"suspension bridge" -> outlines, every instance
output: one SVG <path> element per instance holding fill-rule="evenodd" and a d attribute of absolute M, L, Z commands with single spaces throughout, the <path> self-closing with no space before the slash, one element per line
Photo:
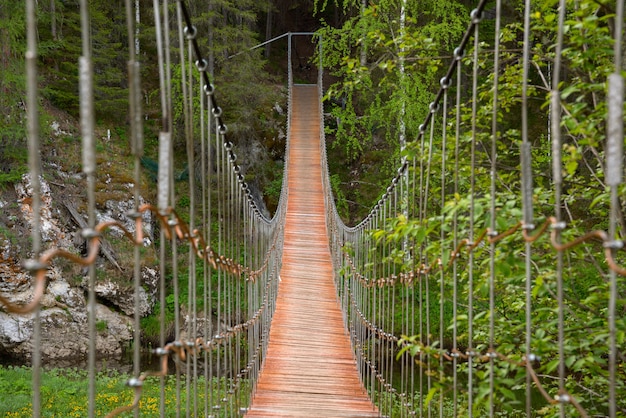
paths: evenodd
<path fill-rule="evenodd" d="M 159 222 L 160 304 L 171 294 L 175 302 L 174 339 L 167 341 L 162 311 L 158 370 L 146 370 L 140 358 L 140 344 L 134 344 L 134 372 L 128 384 L 135 400 L 109 412 L 107 416 L 138 415 L 145 386 L 160 386 L 159 416 L 170 416 L 165 403 L 174 402 L 177 416 L 326 416 L 339 417 L 396 416 L 626 416 L 624 361 L 624 319 L 623 190 L 623 1 L 595 10 L 571 10 L 565 0 L 552 8 L 555 31 L 548 78 L 531 50 L 531 19 L 543 18 L 527 0 L 521 31 L 522 50 L 500 51 L 502 6 L 499 0 L 489 8 L 492 51 L 480 49 L 487 1 L 481 1 L 468 18 L 468 27 L 447 68 L 407 156 L 370 214 L 354 227 L 346 226 L 338 215 L 329 178 L 324 131 L 323 92 L 323 39 L 319 39 L 318 84 L 295 85 L 290 65 L 288 71 L 289 110 L 283 184 L 279 205 L 271 220 L 262 213 L 245 181 L 217 99 L 219 90 L 211 84 L 195 27 L 184 0 L 176 2 L 176 16 L 169 16 L 168 2 L 154 2 L 163 113 L 159 145 L 158 197 L 154 205 L 140 205 L 136 189 L 135 231 L 123 230 L 135 247 L 135 265 L 140 266 L 144 212 L 151 212 Z M 34 257 L 24 265 L 33 275 L 31 303 L 15 306 L 0 296 L 3 311 L 35 316 L 32 415 L 45 416 L 41 390 L 40 301 L 46 289 L 46 270 L 60 257 L 88 267 L 88 309 L 90 334 L 95 342 L 95 264 L 102 235 L 122 224 L 95 222 L 94 184 L 97 173 L 93 115 L 93 84 L 86 1 L 82 4 L 84 37 L 80 77 L 81 119 L 88 227 L 82 230 L 90 245 L 86 258 L 61 248 L 44 249 L 37 215 L 32 220 Z M 601 140 L 585 149 L 597 164 L 587 169 L 598 181 L 597 194 L 571 195 L 565 154 L 588 139 L 571 123 L 577 109 L 568 96 L 580 80 L 567 79 L 561 66 L 573 55 L 572 27 L 605 15 L 607 44 L 613 44 L 601 90 L 592 92 L 594 109 L 604 109 Z M 182 65 L 188 165 L 201 161 L 202 183 L 189 176 L 190 214 L 183 218 L 174 206 L 171 57 L 178 56 Z M 37 53 L 34 1 L 28 3 L 28 121 L 33 214 L 40 212 Z M 127 1 L 130 42 L 129 73 L 132 149 L 139 177 L 143 148 L 139 64 L 135 59 L 131 7 Z M 542 141 L 530 137 L 529 98 L 539 90 L 547 92 Z M 585 199 L 589 211 L 601 204 L 606 208 L 599 229 L 576 218 L 575 199 Z M 95 344 L 89 348 L 89 416 L 96 416 Z M 182 306 L 179 272 L 182 248 L 188 249 L 188 305 Z M 516 169 L 503 168 L 498 156 L 511 144 L 519 145 Z M 581 290 L 569 287 L 590 264 L 592 286 Z M 506 95 L 508 71 L 521 75 L 518 95 Z M 519 125 L 504 127 L 502 112 L 520 111 Z M 175 399 L 166 399 L 165 385 L 169 374 L 175 376 Z M 549 171 L 550 184 L 539 192 L 532 182 Z M 546 148 L 550 148 L 550 163 L 537 159 L 536 147 Z M 138 266 L 133 277 L 137 296 L 141 285 Z M 488 178 L 489 190 L 479 189 L 477 178 Z M 478 86 L 486 77 L 491 82 L 485 90 Z M 138 314 L 134 337 L 140 341 Z M 170 39 L 178 39 L 179 51 L 170 45 Z"/>

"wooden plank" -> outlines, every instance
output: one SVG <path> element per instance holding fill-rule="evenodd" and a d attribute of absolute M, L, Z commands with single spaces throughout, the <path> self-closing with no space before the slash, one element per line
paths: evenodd
<path fill-rule="evenodd" d="M 348 335 L 337 299 L 324 215 L 326 211 L 322 186 L 319 103 L 317 86 L 294 86 L 290 138 L 289 185 L 282 269 L 276 308 L 270 331 L 270 343 L 250 407 L 246 413 L 248 417 L 376 417 L 380 414 L 369 398 L 359 378 Z"/>

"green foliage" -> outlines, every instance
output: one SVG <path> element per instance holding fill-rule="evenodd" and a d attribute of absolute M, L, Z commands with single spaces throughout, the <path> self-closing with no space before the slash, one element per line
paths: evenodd
<path fill-rule="evenodd" d="M 474 275 L 473 300 L 473 334 L 474 346 L 483 353 L 487 349 L 489 334 L 489 269 L 490 251 L 484 244 L 474 250 L 474 262 L 471 266 L 464 250 L 457 261 L 457 284 L 459 312 L 456 318 L 450 315 L 449 305 L 453 300 L 452 271 L 449 261 L 453 246 L 450 230 L 443 241 L 437 239 L 440 230 L 451 223 L 456 213 L 461 231 L 467 229 L 467 202 L 460 201 L 446 209 L 444 218 L 432 217 L 422 224 L 402 217 L 390 220 L 388 231 L 377 231 L 372 234 L 382 243 L 397 245 L 407 239 L 416 247 L 422 247 L 429 266 L 435 266 L 438 257 L 442 257 L 444 272 L 444 294 L 439 293 L 438 270 L 420 280 L 418 297 L 424 304 L 426 280 L 430 283 L 430 307 L 424 306 L 415 322 L 423 321 L 430 309 L 430 343 L 425 346 L 426 336 L 405 336 L 402 342 L 407 344 L 401 351 L 407 351 L 413 356 L 422 355 L 421 360 L 437 377 L 441 370 L 446 377 L 432 387 L 434 391 L 448 392 L 451 385 L 447 363 L 443 371 L 439 366 L 440 349 L 450 350 L 453 328 L 457 334 L 457 344 L 463 348 L 467 343 L 469 318 L 465 307 L 469 296 L 468 275 L 471 267 Z M 588 411 L 606 412 L 606 404 L 598 403 L 596 398 L 587 396 L 589 390 L 600 393 L 607 388 L 607 363 L 605 353 L 608 335 L 606 308 L 608 304 L 608 284 L 594 266 L 590 265 L 587 256 L 580 248 L 567 254 L 564 277 L 566 315 L 564 324 L 565 344 L 566 387 Z M 525 245 L 519 232 L 499 242 L 493 255 L 495 262 L 495 348 L 503 356 L 509 358 L 511 362 L 499 360 L 495 362 L 496 409 L 503 416 L 516 416 L 523 407 L 525 374 L 525 368 L 517 364 L 522 360 L 526 321 L 524 312 L 525 278 L 523 261 L 519 256 Z M 557 393 L 555 376 L 558 364 L 556 331 L 558 327 L 553 254 L 545 238 L 535 243 L 532 294 L 532 352 L 542 360 L 537 366 L 537 373 L 543 376 L 542 383 L 549 393 Z M 489 403 L 489 363 L 478 361 L 474 366 L 476 381 L 475 411 L 479 416 Z M 499 230 L 504 231 L 512 227 L 511 220 L 520 219 L 520 211 L 509 201 L 497 204 Z M 558 409 L 545 404 L 541 397 L 533 401 L 533 408 L 540 409 L 545 416 L 558 416 Z M 439 323 L 431 318 L 438 318 L 440 306 L 444 309 L 444 324 L 449 326 L 443 330 L 443 341 L 439 341 Z M 386 265 L 402 263 L 404 255 L 396 256 L 392 252 L 382 259 Z M 626 332 L 626 321 L 618 320 L 618 332 L 621 341 Z M 467 374 L 467 364 L 461 361 L 457 370 L 460 376 Z M 618 387 L 623 387 L 626 376 L 618 369 Z M 477 208 L 488 202 L 488 196 L 477 201 Z M 476 224 L 480 225 L 486 215 L 478 215 Z M 393 290 L 393 297 L 399 299 L 401 294 Z M 385 298 L 387 290 L 382 289 L 380 295 Z M 461 387 L 459 393 L 464 393 L 467 388 Z M 476 233 L 486 227 L 481 225 Z M 404 265 L 408 272 L 412 267 Z"/>
<path fill-rule="evenodd" d="M 330 175 L 330 182 L 333 194 L 335 201 L 336 208 L 338 213 L 343 216 L 347 216 L 348 207 L 348 203 L 345 196 L 342 191 L 341 186 L 340 188 L 341 180 L 337 174 Z"/>
<path fill-rule="evenodd" d="M 455 1 L 442 8 L 438 2 L 407 2 L 405 21 L 401 23 L 401 11 L 399 2 L 384 1 L 370 4 L 362 11 L 360 3 L 343 2 L 343 7 L 347 17 L 342 26 L 335 28 L 323 22 L 323 26 L 318 32 L 324 43 L 324 67 L 341 80 L 329 87 L 325 97 L 325 109 L 333 118 L 326 123 L 326 132 L 330 145 L 330 156 L 350 165 L 350 171 L 333 173 L 340 174 L 343 192 L 351 203 L 350 212 L 363 216 L 362 206 L 369 208 L 385 188 L 387 179 L 394 175 L 400 159 L 401 136 L 406 141 L 410 141 L 417 136 L 419 125 L 427 113 L 432 94 L 439 85 L 440 64 L 438 57 L 442 51 L 450 50 L 465 27 L 466 7 Z M 375 192 L 362 195 L 349 187 L 357 181 L 362 188 L 364 182 L 378 185 Z M 371 165 L 372 154 L 378 161 Z M 326 4 L 317 4 L 323 9 Z M 383 157 L 379 161 L 377 153 Z"/>
<path fill-rule="evenodd" d="M 256 30 L 256 20 L 259 13 L 266 11 L 267 2 L 221 0 L 212 3 L 208 10 L 199 8 L 193 14 L 199 35 L 198 40 L 205 59 L 209 60 L 213 65 L 209 70 L 214 78 L 219 103 L 223 110 L 225 119 L 235 143 L 251 135 L 251 138 L 258 139 L 268 128 L 267 124 L 273 106 L 277 99 L 276 93 L 269 85 L 273 81 L 265 69 L 266 62 L 261 56 L 261 50 L 245 51 L 260 42 Z M 182 70 L 179 65 L 174 65 L 173 73 L 174 120 L 182 125 L 184 109 L 182 89 Z M 198 112 L 200 108 L 199 98 L 194 98 L 194 111 Z M 194 83 L 199 82 L 198 73 L 194 70 Z M 199 126 L 193 126 L 194 132 L 199 133 Z M 196 113 L 194 120 L 199 121 L 200 117 Z"/>
<path fill-rule="evenodd" d="M 283 177 L 278 177 L 273 180 L 266 189 L 265 192 L 266 199 L 268 200 L 268 206 L 272 207 L 276 207 L 279 201 L 283 185 Z"/>
<path fill-rule="evenodd" d="M 0 0 L 0 21 L 2 21 L 2 25 L 0 29 L 0 71 L 9 78 L 10 72 L 4 73 L 11 64 L 14 59 L 22 55 L 25 50 L 25 7 L 24 3 L 16 2 L 8 0 Z M 6 90 L 1 93 L 6 93 Z"/>
<path fill-rule="evenodd" d="M 92 59 L 94 74 L 94 100 L 97 120 L 124 120 L 128 106 L 127 98 L 126 63 L 128 52 L 125 44 L 126 32 L 125 12 L 116 2 L 90 2 L 90 15 Z M 55 12 L 58 26 L 56 39 L 48 27 L 51 19 L 50 10 L 46 10 L 39 24 L 42 28 L 39 49 L 40 58 L 47 64 L 44 68 L 47 81 L 42 94 L 56 106 L 65 110 L 74 115 L 78 114 L 79 104 L 78 89 L 79 57 L 83 54 L 82 47 L 79 3 L 75 2 L 57 2 Z"/>
<path fill-rule="evenodd" d="M 107 330 L 108 326 L 108 324 L 106 320 L 98 320 L 96 323 L 96 331 L 99 332 L 104 332 Z"/>
<path fill-rule="evenodd" d="M 161 332 L 161 307 L 159 303 L 156 303 L 152 313 L 140 319 L 140 326 L 144 339 L 156 342 L 160 336 Z M 164 326 L 166 330 L 174 323 L 175 318 L 175 314 L 173 294 L 168 297 L 166 301 L 165 318 L 165 322 Z"/>
<path fill-rule="evenodd" d="M 429 367 L 433 377 L 444 372 L 444 379 L 436 378 L 426 398 L 432 406 L 449 412 L 449 394 L 452 389 L 448 363 L 441 370 L 438 359 L 441 349 L 449 353 L 454 330 L 458 347 L 467 347 L 471 317 L 473 346 L 483 354 L 489 346 L 490 325 L 489 296 L 492 261 L 495 278 L 494 346 L 502 358 L 494 360 L 495 416 L 523 416 L 526 369 L 521 364 L 525 351 L 526 325 L 526 276 L 531 274 L 531 352 L 541 359 L 533 366 L 550 397 L 558 393 L 558 321 L 556 253 L 547 233 L 531 244 L 532 266 L 527 274 L 524 258 L 528 248 L 519 230 L 498 241 L 492 249 L 485 239 L 473 249 L 471 265 L 466 246 L 457 254 L 452 271 L 451 256 L 462 241 L 473 242 L 491 225 L 490 167 L 491 117 L 493 110 L 493 59 L 490 45 L 495 41 L 484 37 L 479 56 L 478 104 L 477 118 L 472 121 L 470 98 L 464 91 L 457 167 L 453 164 L 455 127 L 448 127 L 446 172 L 442 173 L 442 128 L 435 129 L 433 140 L 409 144 L 406 156 L 416 161 L 415 181 L 430 181 L 429 195 L 420 197 L 415 213 L 424 205 L 429 209 L 423 221 L 400 215 L 386 221 L 385 227 L 371 233 L 379 245 L 370 259 L 380 260 L 380 265 L 370 265 L 370 270 L 414 271 L 415 266 L 406 262 L 407 254 L 425 261 L 424 268 L 435 270 L 420 280 L 418 299 L 432 301 L 415 317 L 416 322 L 443 307 L 445 328 L 440 342 L 438 324 L 431 324 L 431 335 L 404 336 L 405 350 Z M 563 193 L 561 205 L 567 225 L 560 238 L 567 243 L 595 228 L 606 229 L 609 203 L 604 177 L 607 76 L 614 71 L 611 32 L 612 10 L 593 1 L 568 2 L 560 89 L 562 105 Z M 588 242 L 564 251 L 563 284 L 565 318 L 563 323 L 565 387 L 591 416 L 607 416 L 608 367 L 607 363 L 609 286 L 604 251 L 600 243 Z M 521 90 L 522 83 L 521 52 L 523 34 L 518 10 L 509 10 L 502 20 L 507 24 L 500 39 L 502 52 L 498 96 L 498 127 L 495 211 L 495 229 L 500 233 L 511 230 L 522 219 L 519 165 Z M 557 27 L 555 2 L 537 3 L 531 13 L 532 36 L 529 96 L 529 139 L 532 143 L 533 202 L 537 225 L 554 212 L 551 138 L 546 117 Z M 489 360 L 474 362 L 475 388 L 473 410 L 475 416 L 485 416 L 489 408 Z M 559 405 L 548 404 L 538 392 L 533 392 L 532 407 L 539 416 L 559 417 Z M 619 295 L 623 289 L 623 278 L 618 277 L 617 330 L 618 348 L 626 336 L 626 322 L 622 319 L 625 306 Z M 457 392 L 460 400 L 456 416 L 467 416 L 467 387 L 463 381 Z M 476 124 L 476 166 L 470 167 L 470 123 Z M 617 369 L 617 393 L 623 392 L 626 379 L 620 356 Z M 457 285 L 458 316 L 453 317 L 447 309 L 453 296 L 453 282 Z M 459 360 L 458 375 L 465 380 L 468 370 L 467 362 Z M 464 67 L 471 68 L 472 51 L 466 51 Z M 570 404 L 564 408 L 567 416 L 579 415 Z M 617 398 L 618 411 L 626 410 L 624 399 Z M 440 291 L 439 262 L 443 271 L 443 295 Z M 473 318 L 467 310 L 470 295 L 473 301 Z M 626 232 L 621 225 L 617 238 L 622 240 Z M 618 207 L 624 207 L 621 185 Z M 441 187 L 447 196 L 442 202 Z M 476 185 L 469 189 L 472 176 Z M 409 242 L 409 251 L 402 247 Z"/>
<path fill-rule="evenodd" d="M 0 190 L 7 186 L 5 185 L 13 184 L 21 180 L 22 176 L 26 171 L 26 165 L 21 164 L 16 167 L 11 167 L 8 172 L 4 172 L 0 173 Z M 12 166 L 14 164 L 11 162 L 9 162 L 9 166 Z M 1 156 L 6 159 L 6 156 Z M 17 161 L 20 162 L 24 161 Z"/>
<path fill-rule="evenodd" d="M 341 122 L 328 133 L 335 133 L 338 143 L 345 147 L 349 158 L 355 158 L 363 151 L 363 147 L 377 137 L 397 146 L 400 126 L 405 123 L 407 139 L 417 136 L 419 122 L 424 118 L 432 88 L 438 86 L 434 81 L 439 67 L 436 44 L 441 50 L 448 50 L 464 29 L 463 6 L 452 1 L 450 7 L 442 8 L 436 2 L 416 5 L 411 2 L 407 5 L 405 27 L 400 26 L 400 10 L 396 2 L 381 2 L 369 6 L 360 14 L 346 21 L 341 29 L 326 25 L 319 32 L 325 41 L 324 62 L 342 81 L 330 87 L 326 99 L 342 103 L 332 109 L 332 114 Z"/>
<path fill-rule="evenodd" d="M 158 179 L 158 162 L 148 157 L 142 157 L 141 159 L 141 163 L 142 167 L 147 173 L 149 177 L 152 181 L 156 183 Z"/>
<path fill-rule="evenodd" d="M 24 173 L 27 171 L 27 151 L 25 135 L 25 129 L 17 124 L 9 123 L 0 123 L 0 189 L 7 185 L 19 181 Z M 14 114 L 18 112 L 10 112 Z"/>
<path fill-rule="evenodd" d="M 25 120 L 25 66 L 23 62 L 23 56 L 25 49 L 25 8 L 23 3 L 3 0 L 0 3 L 0 53 L 0 113 L 2 117 L 0 121 L 0 189 L 19 180 L 26 171 L 27 154 Z"/>

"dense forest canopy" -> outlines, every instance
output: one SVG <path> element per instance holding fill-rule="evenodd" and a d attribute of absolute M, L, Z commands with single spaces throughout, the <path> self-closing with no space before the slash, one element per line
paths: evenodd
<path fill-rule="evenodd" d="M 266 151 L 257 154 L 259 161 L 249 173 L 262 189 L 270 189 L 266 199 L 270 207 L 276 198 L 276 186 L 280 181 L 280 166 L 271 163 L 282 158 L 283 143 L 278 132 L 285 116 L 276 114 L 274 105 L 283 101 L 279 86 L 285 82 L 286 42 L 277 42 L 256 50 L 242 53 L 251 47 L 288 31 L 318 31 L 324 41 L 324 61 L 328 77 L 327 131 L 335 161 L 349 161 L 337 166 L 332 180 L 344 214 L 354 213 L 354 222 L 377 199 L 389 174 L 395 170 L 398 160 L 399 115 L 403 114 L 404 136 L 412 138 L 432 93 L 440 56 L 446 55 L 463 30 L 469 5 L 451 0 L 449 7 L 442 8 L 435 2 L 407 2 L 400 23 L 400 2 L 386 1 L 377 3 L 357 2 L 277 1 L 190 1 L 190 8 L 199 32 L 201 47 L 208 52 L 209 69 L 218 87 L 233 141 L 247 148 L 258 146 Z M 46 109 L 55 108 L 74 116 L 78 114 L 78 58 L 81 46 L 78 1 L 49 0 L 38 3 L 38 49 L 42 107 Z M 93 57 L 95 69 L 96 121 L 115 127 L 114 132 L 123 132 L 128 124 L 126 67 L 128 44 L 123 1 L 90 1 Z M 2 89 L 2 142 L 8 145 L 25 144 L 23 121 L 25 26 L 23 5 L 2 0 L 0 35 L 3 50 L 0 82 Z M 148 149 L 156 136 L 159 116 L 157 63 L 153 12 L 150 4 L 138 2 L 137 44 L 142 65 L 142 82 Z M 0 149 L 0 161 L 3 171 L 0 183 L 14 182 L 24 172 L 26 155 L 23 146 L 7 146 Z M 315 47 L 307 40 L 296 39 L 294 43 L 295 60 L 300 71 L 296 76 L 307 82 L 316 80 L 310 73 Z M 179 141 L 182 137 L 182 102 L 174 107 Z M 48 137 L 50 119 L 42 118 L 42 134 Z M 172 44 L 176 48 L 178 35 L 171 32 Z M 400 58 L 404 62 L 402 71 L 398 70 Z M 173 5 L 170 19 L 176 19 Z"/>
<path fill-rule="evenodd" d="M 281 172 L 273 161 L 281 159 L 284 146 L 277 138 L 286 116 L 275 113 L 275 105 L 282 102 L 281 82 L 275 75 L 284 76 L 284 57 L 279 57 L 272 65 L 264 58 L 262 49 L 240 54 L 263 40 L 266 19 L 270 29 L 285 30 L 284 25 L 293 21 L 286 18 L 267 18 L 283 10 L 291 15 L 298 15 L 292 7 L 268 2 L 192 1 L 190 7 L 199 35 L 200 46 L 209 56 L 210 72 L 219 93 L 232 141 L 246 147 L 256 146 L 262 149 L 258 154 L 260 161 L 247 162 L 256 169 L 248 171 L 259 188 L 266 188 Z M 74 119 L 78 114 L 78 58 L 81 52 L 79 1 L 52 1 L 38 2 L 38 55 L 42 117 L 42 137 L 50 137 L 50 125 L 56 109 Z M 99 127 L 112 129 L 115 138 L 123 139 L 128 136 L 128 83 L 127 78 L 128 36 L 124 1 L 89 1 L 95 84 L 95 117 Z M 24 115 L 25 77 L 24 55 L 25 51 L 25 12 L 23 4 L 3 0 L 0 4 L 0 36 L 3 50 L 0 68 L 0 87 L 3 93 L 0 104 L 3 115 L 1 129 L 0 165 L 3 169 L 0 178 L 0 184 L 9 184 L 20 178 L 26 167 Z M 136 2 L 138 58 L 142 65 L 141 82 L 146 134 L 147 159 L 156 160 L 156 138 L 160 121 L 159 77 L 152 4 Z M 174 103 L 175 131 L 179 144 L 183 140 L 182 99 Z M 181 66 L 174 66 L 174 97 L 179 98 Z M 172 50 L 178 50 L 178 33 L 171 30 Z M 170 18 L 176 19 L 176 7 L 172 4 Z M 49 139 L 43 146 L 56 146 Z"/>
<path fill-rule="evenodd" d="M 262 188 L 280 180 L 280 167 L 271 164 L 283 154 L 278 132 L 282 117 L 275 113 L 286 64 L 286 45 L 279 42 L 245 53 L 240 52 L 287 31 L 318 31 L 324 43 L 327 131 L 335 189 L 340 209 L 357 221 L 379 197 L 400 160 L 400 143 L 414 139 L 438 85 L 440 75 L 467 24 L 471 2 L 451 0 L 443 8 L 438 1 L 253 1 L 235 2 L 222 0 L 208 2 L 190 1 L 203 48 L 208 51 L 210 70 L 218 86 L 235 143 L 257 144 L 269 152 L 260 154 L 261 164 L 255 165 Z M 611 61 L 598 62 L 610 52 L 611 6 L 578 0 L 570 19 L 580 19 L 591 10 L 596 18 L 582 20 L 568 38 L 572 46 L 588 45 L 586 57 L 568 56 L 562 73 L 579 84 L 567 91 L 566 101 L 573 100 L 577 105 L 565 116 L 573 138 L 588 138 L 573 142 L 566 165 L 573 174 L 580 166 L 592 171 L 602 137 L 589 138 L 603 109 L 586 107 L 584 97 L 594 103 L 602 103 L 602 77 Z M 38 40 L 42 105 L 55 107 L 76 116 L 78 108 L 77 65 L 80 48 L 78 2 L 51 0 L 38 3 Z M 24 11 L 22 5 L 3 0 L 0 10 L 1 75 L 2 143 L 0 165 L 3 169 L 0 183 L 12 182 L 24 172 L 25 157 L 24 145 Z M 123 1 L 94 1 L 90 3 L 96 85 L 96 119 L 124 130 L 126 124 L 127 82 L 125 78 L 128 45 Z M 545 135 L 547 124 L 541 120 L 543 102 L 539 96 L 547 87 L 556 2 L 552 1 L 538 6 L 532 23 L 535 36 L 531 91 L 536 92 L 532 113 L 536 115 L 535 138 Z M 159 112 L 154 27 L 151 5 L 139 3 L 139 55 L 143 66 L 142 83 L 149 129 L 154 131 Z M 512 61 L 503 71 L 508 93 L 502 104 L 512 111 L 503 116 L 504 124 L 516 124 L 516 89 L 519 80 L 519 60 L 521 1 L 504 3 L 502 46 L 505 60 Z M 484 60 L 489 61 L 493 20 L 488 15 L 483 24 Z M 313 60 L 314 49 L 302 41 L 296 41 L 296 55 L 299 64 Z M 182 104 L 174 105 L 180 125 Z M 43 135 L 50 130 L 44 117 Z M 174 46 L 178 35 L 172 33 Z M 503 151 L 511 146 L 503 142 Z"/>
<path fill-rule="evenodd" d="M 350 2 L 288 1 L 233 2 L 220 0 L 211 2 L 191 1 L 190 8 L 199 32 L 201 47 L 208 52 L 209 68 L 219 92 L 232 139 L 246 148 L 258 147 L 265 151 L 256 154 L 258 161 L 244 168 L 261 189 L 267 189 L 266 200 L 271 210 L 276 201 L 281 169 L 275 162 L 282 158 L 283 144 L 279 130 L 285 116 L 276 114 L 275 104 L 283 102 L 279 85 L 285 82 L 286 42 L 277 42 L 256 50 L 242 53 L 251 47 L 288 31 L 318 31 L 323 40 L 327 90 L 326 110 L 330 116 L 326 121 L 335 190 L 343 215 L 352 214 L 351 222 L 357 221 L 377 199 L 399 162 L 399 137 L 414 138 L 436 88 L 442 60 L 449 55 L 464 29 L 470 6 L 467 2 L 450 1 L 446 8 L 436 2 L 354 1 Z M 76 117 L 78 110 L 78 59 L 81 44 L 78 2 L 50 0 L 38 3 L 38 40 L 42 104 L 44 108 L 53 107 Z M 128 124 L 126 67 L 128 44 L 123 1 L 92 1 L 90 5 L 95 78 L 96 120 L 122 133 Z M 25 48 L 23 6 L 3 0 L 0 33 L 3 42 L 2 77 L 3 143 L 24 145 L 23 112 L 24 83 L 23 56 Z M 139 2 L 138 47 L 142 70 L 142 83 L 148 147 L 154 142 L 160 111 L 153 13 L 150 5 Z M 7 147 L 0 151 L 3 183 L 16 180 L 25 170 L 25 147 Z M 308 40 L 296 39 L 293 48 L 298 70 L 296 76 L 307 82 L 316 80 L 310 73 L 315 49 Z M 182 105 L 179 101 L 174 107 L 178 139 L 182 141 Z M 42 122 L 43 136 L 50 130 L 45 116 Z M 177 33 L 172 33 L 172 45 L 177 46 Z M 174 83 L 174 89 L 180 89 L 180 83 Z"/>

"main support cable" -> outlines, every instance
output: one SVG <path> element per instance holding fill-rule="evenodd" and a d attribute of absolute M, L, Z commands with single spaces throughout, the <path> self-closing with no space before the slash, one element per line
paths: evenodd
<path fill-rule="evenodd" d="M 222 119 L 222 110 L 218 105 L 217 101 L 214 95 L 214 86 L 210 81 L 208 71 L 208 62 L 203 56 L 196 38 L 197 34 L 197 29 L 193 24 L 185 0 L 177 0 L 180 7 L 186 23 L 184 30 L 186 38 L 191 41 L 191 45 L 195 53 L 196 60 L 195 63 L 197 68 L 201 73 L 202 79 L 204 83 L 204 90 L 210 96 L 211 108 L 217 122 L 219 129 L 222 133 L 226 133 L 227 128 Z"/>

